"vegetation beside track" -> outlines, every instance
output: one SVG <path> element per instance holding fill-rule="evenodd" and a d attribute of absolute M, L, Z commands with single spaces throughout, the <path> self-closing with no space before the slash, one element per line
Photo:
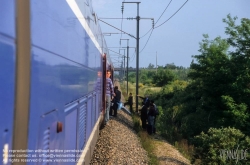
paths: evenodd
<path fill-rule="evenodd" d="M 235 164 L 234 156 L 228 154 L 237 151 L 244 151 L 250 148 L 250 98 L 250 68 L 250 19 L 242 18 L 239 22 L 236 17 L 232 18 L 229 14 L 223 21 L 227 26 L 225 29 L 226 38 L 217 37 L 211 40 L 206 33 L 200 44 L 199 54 L 193 56 L 194 60 L 190 65 L 190 68 L 177 67 L 173 64 L 159 67 L 155 70 L 149 69 L 154 66 L 150 63 L 148 69 L 140 69 L 139 78 L 140 82 L 139 87 L 139 95 L 151 94 L 150 98 L 154 100 L 160 112 L 156 125 L 157 131 L 162 137 L 175 146 L 180 147 L 183 153 L 192 159 L 193 164 L 229 164 Z M 237 164 L 250 164 L 246 160 L 250 158 L 250 154 L 246 154 L 241 160 L 237 161 Z M 135 73 L 129 73 L 128 82 L 135 83 Z M 160 87 L 159 91 L 153 90 L 156 87 Z"/>

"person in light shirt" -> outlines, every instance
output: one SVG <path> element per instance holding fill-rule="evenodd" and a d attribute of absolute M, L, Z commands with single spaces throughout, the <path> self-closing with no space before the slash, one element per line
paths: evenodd
<path fill-rule="evenodd" d="M 109 114 L 110 108 L 112 97 L 113 96 L 115 96 L 113 89 L 114 89 L 112 81 L 110 78 L 111 74 L 112 73 L 108 70 L 106 73 L 106 104 L 105 119 L 105 125 L 109 120 Z"/>

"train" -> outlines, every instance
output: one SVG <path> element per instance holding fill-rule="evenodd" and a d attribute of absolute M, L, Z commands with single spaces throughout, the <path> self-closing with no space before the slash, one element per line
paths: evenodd
<path fill-rule="evenodd" d="M 92 5 L 91 0 L 5 0 L 0 2 L 0 102 L 1 106 L 0 111 L 0 129 L 1 133 L 0 138 L 0 153 L 3 165 L 34 165 L 47 164 L 51 165 L 60 164 L 89 164 L 99 135 L 100 128 L 103 124 L 106 105 L 105 97 L 106 71 L 109 70 L 113 73 L 114 69 L 111 59 L 109 55 L 108 48 L 99 24 L 97 15 L 94 11 Z"/>

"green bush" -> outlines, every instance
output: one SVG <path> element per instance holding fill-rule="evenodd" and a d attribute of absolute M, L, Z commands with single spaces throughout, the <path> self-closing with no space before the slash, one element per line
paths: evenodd
<path fill-rule="evenodd" d="M 250 163 L 247 159 L 249 160 L 249 155 L 246 150 L 250 148 L 250 139 L 249 137 L 244 135 L 240 130 L 233 128 L 227 127 L 229 128 L 224 128 L 218 129 L 214 128 L 210 128 L 206 134 L 202 132 L 200 135 L 194 137 L 193 144 L 194 142 L 195 148 L 195 153 L 193 158 L 192 163 L 196 164 L 197 160 L 199 161 L 199 164 L 210 165 L 231 165 L 240 164 L 245 165 Z"/>

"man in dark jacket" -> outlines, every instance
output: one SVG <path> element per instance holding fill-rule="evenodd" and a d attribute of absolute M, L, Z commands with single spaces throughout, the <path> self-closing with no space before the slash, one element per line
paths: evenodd
<path fill-rule="evenodd" d="M 147 130 L 150 135 L 153 133 L 155 133 L 154 129 L 155 127 L 154 123 L 155 125 L 155 118 L 156 112 L 154 104 L 151 102 L 150 103 L 148 114 L 148 119 L 147 117 L 148 121 L 148 126 Z"/>
<path fill-rule="evenodd" d="M 112 109 L 115 111 L 114 112 L 114 117 L 118 116 L 117 115 L 118 104 L 120 104 L 121 97 L 121 93 L 118 89 L 118 86 L 115 86 L 114 89 L 115 96 L 113 100 L 112 99 L 113 105 Z M 111 114 L 112 116 L 112 111 L 111 109 Z"/>
<path fill-rule="evenodd" d="M 133 113 L 134 113 L 133 110 L 133 97 L 132 93 L 130 93 L 128 98 L 127 102 L 124 103 L 124 106 L 129 105 L 130 107 L 130 112 Z"/>
<path fill-rule="evenodd" d="M 144 97 L 143 97 L 139 95 L 136 96 L 140 98 L 144 101 L 142 101 L 142 105 L 144 105 L 148 102 L 150 101 L 148 95 L 147 95 Z"/>
<path fill-rule="evenodd" d="M 153 129 L 153 133 L 156 133 L 156 129 L 155 126 L 157 117 L 159 114 L 158 108 L 157 107 L 155 103 L 154 104 L 154 100 L 151 100 L 150 103 L 154 108 L 155 109 L 154 114 L 154 123 L 153 121 L 154 127 L 151 129 Z"/>
<path fill-rule="evenodd" d="M 145 131 L 147 128 L 147 123 L 146 125 L 147 121 L 148 115 L 149 102 L 145 102 L 147 103 L 142 107 L 141 112 L 141 116 L 140 114 L 141 117 L 142 127 Z"/>

